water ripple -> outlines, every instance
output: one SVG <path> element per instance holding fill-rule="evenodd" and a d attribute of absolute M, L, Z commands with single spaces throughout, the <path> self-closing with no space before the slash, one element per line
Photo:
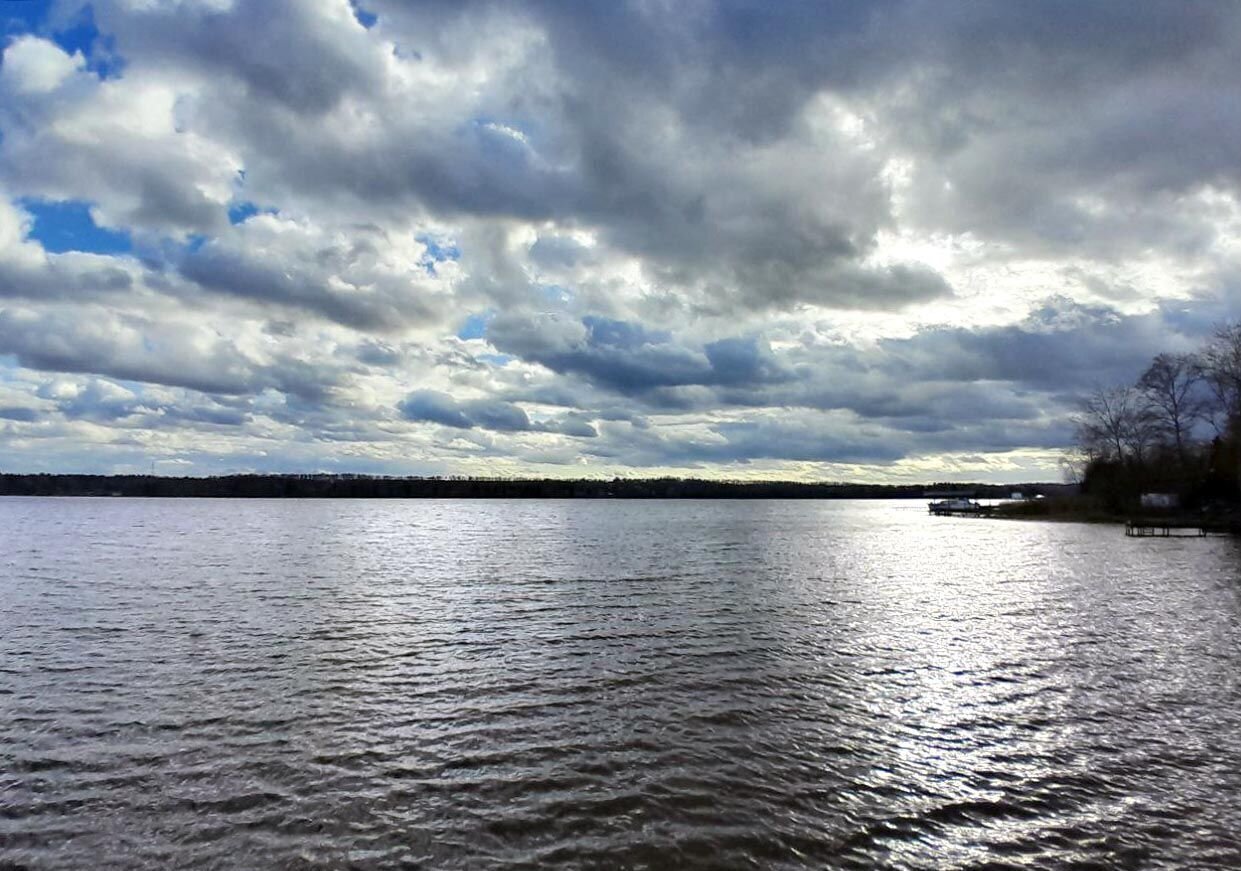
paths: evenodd
<path fill-rule="evenodd" d="M 322 502 L 0 499 L 0 868 L 826 868 L 1241 867 L 1241 549 L 1231 540 L 1134 542 L 1105 527 L 929 519 L 916 504 L 771 502 Z"/>

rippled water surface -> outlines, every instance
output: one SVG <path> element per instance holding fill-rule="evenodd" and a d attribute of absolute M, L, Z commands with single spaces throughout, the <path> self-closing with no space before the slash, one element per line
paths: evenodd
<path fill-rule="evenodd" d="M 0 868 L 435 868 L 1054 867 L 1241 867 L 1241 547 L 1232 539 L 1127 540 L 1116 527 L 931 518 L 919 502 L 307 501 L 0 499 Z"/>

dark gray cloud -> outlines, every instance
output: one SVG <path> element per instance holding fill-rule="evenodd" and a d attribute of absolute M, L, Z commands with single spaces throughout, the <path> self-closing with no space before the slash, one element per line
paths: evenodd
<path fill-rule="evenodd" d="M 346 244 L 338 241 L 288 248 L 268 248 L 260 243 L 249 250 L 242 239 L 227 243 L 215 240 L 186 255 L 179 266 L 181 275 L 207 290 L 234 296 L 262 305 L 275 305 L 312 312 L 348 327 L 363 331 L 390 332 L 412 325 L 433 322 L 441 317 L 442 301 L 434 299 L 416 284 L 417 275 L 394 273 L 375 263 L 376 248 L 363 232 Z"/>
<path fill-rule="evenodd" d="M 923 330 L 908 338 L 881 340 L 872 351 L 845 346 L 789 350 L 778 355 L 755 337 L 730 338 L 695 346 L 667 331 L 653 331 L 631 323 L 589 317 L 580 323 L 554 319 L 495 318 L 487 333 L 496 348 L 615 393 L 641 399 L 649 408 L 705 411 L 717 407 L 797 406 L 823 409 L 846 408 L 868 418 L 918 418 L 968 421 L 982 417 L 1031 418 L 1056 394 L 1068 395 L 1096 384 L 1129 380 L 1160 349 L 1189 347 L 1201 331 L 1178 334 L 1172 322 L 1179 306 L 1128 317 L 1109 307 L 1080 305 L 1066 298 L 1050 298 L 1021 323 L 991 327 L 942 327 Z M 560 395 L 544 389 L 530 397 L 571 407 L 584 401 L 580 393 L 563 387 Z M 1198 303 L 1220 314 L 1217 302 Z"/>
<path fill-rule="evenodd" d="M 75 253 L 62 255 L 54 255 L 36 262 L 0 262 L 0 298 L 45 300 L 50 299 L 79 299 L 108 294 L 121 294 L 132 289 L 134 284 L 131 273 L 111 262 L 111 258 Z"/>
<path fill-rule="evenodd" d="M 676 385 L 722 385 L 775 383 L 791 377 L 763 342 L 753 336 L 722 339 L 694 348 L 674 341 L 670 333 L 619 320 L 588 316 L 579 322 L 499 316 L 487 326 L 487 339 L 499 350 L 542 365 L 556 372 L 576 374 L 625 394 Z"/>
<path fill-rule="evenodd" d="M 862 421 L 837 413 L 796 411 L 774 418 L 713 423 L 705 432 L 688 434 L 636 429 L 609 429 L 599 444 L 583 448 L 587 454 L 630 465 L 683 465 L 700 468 L 757 461 L 800 462 L 886 466 L 907 458 L 963 451 L 998 452 L 1012 450 L 1014 438 L 1025 448 L 1060 449 L 1071 436 L 1070 428 L 1059 422 L 1027 422 L 1016 427 L 1009 421 L 963 423 L 929 432 Z"/>
<path fill-rule="evenodd" d="M 0 411 L 0 417 L 27 422 L 39 420 L 54 424 L 60 421 L 85 421 L 111 427 L 120 427 L 125 431 L 157 429 L 170 434 L 180 430 L 192 430 L 242 427 L 254 419 L 248 409 L 249 399 L 214 399 L 186 390 L 149 389 L 133 384 L 125 386 L 112 379 L 90 376 L 69 378 L 58 376 L 38 385 L 32 394 L 41 401 L 42 409 L 24 408 L 12 409 L 13 414 L 7 415 Z"/>
<path fill-rule="evenodd" d="M 334 107 L 349 94 L 369 94 L 382 87 L 381 58 L 365 44 L 365 33 L 345 5 L 299 1 L 274 4 L 260 0 L 237 0 L 225 6 L 213 3 L 132 4 L 106 0 L 93 0 L 94 13 L 101 30 L 114 36 L 123 52 L 142 57 L 144 61 L 191 69 L 210 79 L 239 87 L 242 92 L 234 97 L 267 105 L 267 111 L 285 110 L 299 114 L 318 115 Z"/>
<path fill-rule="evenodd" d="M 582 438 L 594 438 L 598 433 L 587 417 L 581 414 L 571 413 L 558 420 L 531 420 L 524 409 L 508 401 L 487 399 L 460 401 L 448 394 L 430 390 L 420 390 L 412 393 L 399 403 L 398 409 L 404 418 L 411 421 L 430 422 L 457 429 L 479 428 L 499 432 L 538 432 L 553 433 Z"/>
<path fill-rule="evenodd" d="M 338 366 L 314 365 L 292 357 L 258 364 L 220 336 L 178 324 L 162 324 L 137 316 L 119 316 L 101 309 L 36 313 L 29 310 L 0 309 L 0 354 L 12 354 L 22 367 L 41 371 L 96 374 L 116 379 L 179 387 L 212 394 L 257 394 L 269 388 L 320 403 L 343 378 Z"/>
<path fill-rule="evenodd" d="M 22 422 L 32 422 L 38 420 L 40 416 L 37 410 L 29 407 L 0 407 L 0 419 Z"/>
<path fill-rule="evenodd" d="M 141 413 L 146 410 L 138 396 L 114 383 L 90 378 L 84 385 L 65 390 L 59 385 L 45 384 L 36 393 L 41 397 L 54 402 L 57 410 L 67 418 L 105 423 L 118 421 Z"/>
<path fill-rule="evenodd" d="M 727 276 L 746 304 L 790 299 L 885 309 L 928 296 L 901 292 L 857 294 L 831 275 L 870 249 L 875 230 L 892 220 L 882 162 L 847 140 L 819 140 L 812 154 L 779 149 L 801 134 L 805 108 L 827 93 L 858 109 L 876 143 L 915 164 L 904 211 L 925 225 L 1054 248 L 1141 247 L 1152 240 L 1199 248 L 1213 231 L 1173 198 L 1204 184 L 1238 185 L 1238 170 L 1230 148 L 1241 120 L 1231 101 L 1239 38 L 1236 10 L 1222 4 L 1150 3 L 1135 11 L 1129 4 L 932 4 L 917 0 L 830 8 L 811 2 L 759 8 L 738 1 L 702 4 L 675 16 L 638 3 L 510 6 L 502 3 L 424 4 L 377 3 L 382 29 L 408 36 L 432 55 L 453 54 L 442 39 L 493 18 L 523 22 L 546 33 L 557 76 L 541 90 L 494 107 L 517 126 L 537 112 L 528 150 L 549 156 L 545 162 L 504 164 L 508 175 L 527 173 L 528 189 L 512 179 L 487 187 L 494 199 L 484 204 L 463 191 L 438 191 L 461 208 L 590 222 L 610 243 L 643 256 L 659 275 L 692 282 L 712 273 Z M 475 147 L 455 150 L 464 164 L 490 163 Z M 547 165 L 569 168 L 567 176 L 538 180 Z M 415 171 L 410 180 L 440 179 L 446 174 Z M 737 165 L 767 170 L 751 175 L 731 171 Z M 822 169 L 825 164 L 847 167 L 838 177 Z"/>
<path fill-rule="evenodd" d="M 164 420 L 180 422 L 191 425 L 206 425 L 216 427 L 242 427 L 252 419 L 252 415 L 245 412 L 216 405 L 187 405 L 165 406 L 160 410 L 160 415 Z"/>
<path fill-rule="evenodd" d="M 968 328 L 947 326 L 923 330 L 908 338 L 883 340 L 870 349 L 844 345 L 793 348 L 776 355 L 745 340 L 714 343 L 701 352 L 710 366 L 665 368 L 659 377 L 635 378 L 632 373 L 646 373 L 651 344 L 658 346 L 660 359 L 697 359 L 698 350 L 669 333 L 652 333 L 623 324 L 583 333 L 565 345 L 565 325 L 554 321 L 544 343 L 524 332 L 508 349 L 578 380 L 512 392 L 511 398 L 578 408 L 599 407 L 622 395 L 629 404 L 629 414 L 595 413 L 599 420 L 631 420 L 635 408 L 651 413 L 705 414 L 743 410 L 751 419 L 710 425 L 717 438 L 670 438 L 660 433 L 606 441 L 590 450 L 603 456 L 627 456 L 651 463 L 662 451 L 665 461 L 729 462 L 742 457 L 831 462 L 887 462 L 897 458 L 939 452 L 1064 448 L 1072 442 L 1069 418 L 1079 396 L 1097 384 L 1130 382 L 1158 351 L 1188 349 L 1229 312 L 1228 298 L 1212 297 L 1166 304 L 1145 314 L 1125 315 L 1107 306 L 1079 304 L 1060 296 L 1046 300 L 1019 324 Z M 803 415 L 802 429 L 780 430 L 790 410 Z M 598 346 L 606 349 L 605 363 L 595 364 Z M 814 417 L 822 413 L 846 414 L 846 419 Z"/>
<path fill-rule="evenodd" d="M 398 363 L 402 357 L 401 351 L 387 343 L 380 341 L 368 339 L 360 343 L 356 350 L 356 357 L 359 361 L 369 366 L 384 367 L 392 366 Z"/>
<path fill-rule="evenodd" d="M 890 358 L 889 367 L 894 374 L 924 380 L 941 380 L 957 382 L 1008 381 L 1036 390 L 1073 392 L 1101 383 L 1128 383 L 1161 350 L 1189 350 L 1198 337 L 1178 334 L 1171 322 L 1177 307 L 1174 303 L 1144 315 L 1125 316 L 1107 306 L 1085 306 L 1063 297 L 1047 301 L 1021 323 L 989 328 L 927 330 L 909 339 L 885 340 L 881 345 Z"/>

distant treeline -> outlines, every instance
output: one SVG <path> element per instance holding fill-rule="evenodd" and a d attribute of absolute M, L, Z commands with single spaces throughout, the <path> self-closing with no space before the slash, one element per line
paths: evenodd
<path fill-rule="evenodd" d="M 1063 484 L 998 485 L 941 483 L 910 485 L 884 485 L 830 482 L 813 483 L 781 481 L 748 482 L 674 478 L 620 479 L 509 479 L 454 477 L 399 478 L 352 475 L 236 475 L 213 477 L 171 477 L 138 475 L 0 474 L 0 495 L 65 496 L 288 498 L 612 498 L 633 499 L 656 498 L 756 499 L 787 498 L 814 499 L 861 499 L 922 498 L 929 493 L 959 493 L 981 498 L 1003 498 L 1020 489 L 1025 495 L 1053 494 L 1063 489 Z"/>

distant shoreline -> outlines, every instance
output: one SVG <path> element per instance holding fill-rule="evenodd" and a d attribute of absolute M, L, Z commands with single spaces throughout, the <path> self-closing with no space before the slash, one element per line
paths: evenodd
<path fill-rule="evenodd" d="M 747 499 L 924 499 L 951 493 L 980 498 L 1007 498 L 1017 490 L 1028 496 L 1065 493 L 1067 485 L 1036 482 L 1016 485 L 932 483 L 903 485 L 866 484 L 845 482 L 748 481 L 718 481 L 691 478 L 521 479 L 446 477 L 378 477 L 359 475 L 235 475 L 204 477 L 171 477 L 148 475 L 93 475 L 0 473 L 0 496 L 46 496 L 232 498 L 409 498 Z"/>

